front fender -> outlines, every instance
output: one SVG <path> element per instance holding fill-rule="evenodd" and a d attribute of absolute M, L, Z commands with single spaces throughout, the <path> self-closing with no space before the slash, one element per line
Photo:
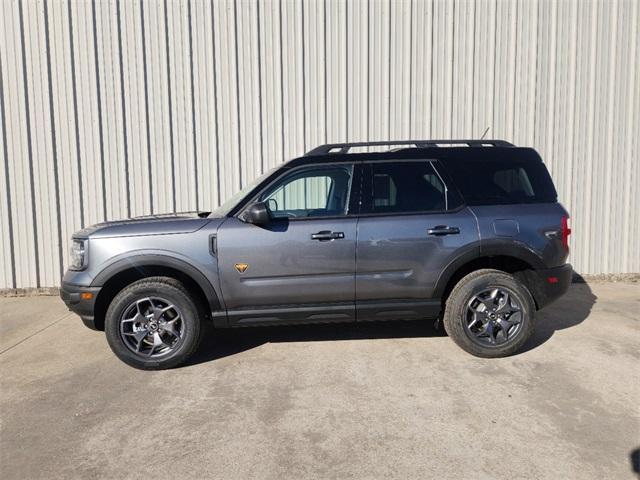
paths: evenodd
<path fill-rule="evenodd" d="M 187 260 L 161 253 L 143 252 L 137 252 L 134 254 L 125 254 L 115 258 L 95 276 L 90 287 L 101 287 L 110 279 L 114 276 L 131 268 L 143 270 L 145 266 L 164 267 L 171 268 L 181 272 L 193 279 L 204 292 L 212 312 L 223 309 L 222 297 L 218 292 L 216 287 L 199 268 Z"/>

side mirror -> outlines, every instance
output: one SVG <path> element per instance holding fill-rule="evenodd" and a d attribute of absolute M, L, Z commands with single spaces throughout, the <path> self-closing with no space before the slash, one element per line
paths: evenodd
<path fill-rule="evenodd" d="M 246 222 L 256 225 L 264 225 L 268 224 L 271 220 L 271 215 L 269 210 L 267 206 L 264 202 L 256 202 L 249 207 L 246 211 L 244 217 Z"/>

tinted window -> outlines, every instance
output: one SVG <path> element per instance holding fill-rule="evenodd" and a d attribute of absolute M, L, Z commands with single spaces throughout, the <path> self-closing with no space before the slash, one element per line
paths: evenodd
<path fill-rule="evenodd" d="M 452 175 L 454 181 L 469 205 L 556 202 L 557 195 L 551 179 L 543 163 L 538 161 L 505 160 L 459 161 L 452 160 L 446 163 L 446 167 Z"/>
<path fill-rule="evenodd" d="M 352 166 L 332 166 L 330 167 L 316 167 L 297 170 L 279 179 L 260 196 L 260 200 L 266 202 L 271 212 L 273 217 L 289 218 L 327 216 L 333 216 L 346 214 L 352 174 Z"/>
<path fill-rule="evenodd" d="M 445 210 L 445 198 L 446 194 L 445 187 L 430 163 L 430 162 L 419 162 L 371 163 L 371 173 L 370 200 L 368 204 L 368 213 L 396 213 Z"/>

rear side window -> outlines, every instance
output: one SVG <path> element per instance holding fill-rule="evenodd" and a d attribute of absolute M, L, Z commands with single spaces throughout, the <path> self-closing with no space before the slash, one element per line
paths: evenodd
<path fill-rule="evenodd" d="M 446 166 L 457 186 L 460 190 L 467 204 L 472 205 L 535 203 L 545 203 L 557 201 L 557 195 L 550 176 L 544 164 L 538 161 L 506 160 L 474 160 L 472 161 L 449 161 Z"/>
<path fill-rule="evenodd" d="M 370 165 L 371 170 L 370 185 L 365 191 L 369 196 L 369 201 L 365 203 L 364 213 L 401 213 L 444 210 L 446 206 L 446 191 L 445 186 L 429 161 L 412 162 L 374 163 Z"/>

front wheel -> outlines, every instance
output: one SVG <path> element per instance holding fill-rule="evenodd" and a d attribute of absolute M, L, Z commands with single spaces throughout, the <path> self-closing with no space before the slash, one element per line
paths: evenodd
<path fill-rule="evenodd" d="M 167 369 L 183 364 L 198 348 L 202 334 L 202 309 L 178 280 L 165 277 L 150 277 L 133 283 L 118 293 L 109 306 L 105 319 L 105 330 L 109 345 L 119 359 L 136 368 L 148 370 Z"/>
<path fill-rule="evenodd" d="M 535 309 L 535 304 L 527 288 L 510 274 L 496 270 L 484 269 L 473 272 L 462 278 L 452 291 L 446 302 L 444 324 L 447 334 L 464 350 L 478 357 L 493 358 L 509 356 L 519 350 L 532 334 Z"/>

